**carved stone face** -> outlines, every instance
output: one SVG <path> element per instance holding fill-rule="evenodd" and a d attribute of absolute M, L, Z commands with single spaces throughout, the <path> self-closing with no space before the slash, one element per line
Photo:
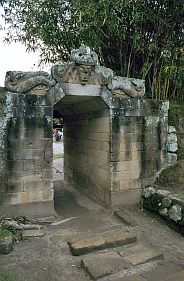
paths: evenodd
<path fill-rule="evenodd" d="M 88 65 L 79 65 L 78 67 L 77 65 L 78 76 L 79 74 L 79 79 L 81 84 L 87 84 L 91 73 L 93 67 Z"/>

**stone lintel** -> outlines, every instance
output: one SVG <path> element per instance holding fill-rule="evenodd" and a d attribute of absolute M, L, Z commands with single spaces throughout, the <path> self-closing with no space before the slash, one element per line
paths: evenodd
<path fill-rule="evenodd" d="M 77 84 L 67 83 L 63 83 L 62 86 L 63 91 L 64 89 L 65 94 L 71 96 L 69 95 L 76 96 L 100 96 L 101 89 L 101 85 L 85 85 Z"/>

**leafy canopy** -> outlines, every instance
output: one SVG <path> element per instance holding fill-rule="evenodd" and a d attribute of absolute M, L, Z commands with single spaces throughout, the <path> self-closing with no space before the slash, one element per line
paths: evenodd
<path fill-rule="evenodd" d="M 4 17 L 7 29 L 6 41 L 10 42 L 18 40 L 25 44 L 29 50 L 37 50 L 41 51 L 41 60 L 45 62 L 49 62 L 53 63 L 59 60 L 67 60 L 70 53 L 73 48 L 78 48 L 81 43 L 89 46 L 97 52 L 100 57 L 100 62 L 114 70 L 117 74 L 146 79 L 146 83 L 149 94 L 153 97 L 158 99 L 170 97 L 182 97 L 183 85 L 184 79 L 183 75 L 184 67 L 184 4 L 182 0 L 89 0 L 3 0 L 2 5 L 4 9 Z"/>

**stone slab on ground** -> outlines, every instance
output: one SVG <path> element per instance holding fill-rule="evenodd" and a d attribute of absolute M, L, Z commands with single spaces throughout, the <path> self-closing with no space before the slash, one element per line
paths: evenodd
<path fill-rule="evenodd" d="M 136 222 L 132 216 L 127 213 L 124 209 L 119 209 L 114 212 L 114 214 L 119 218 L 126 224 L 131 226 L 135 226 L 136 224 Z"/>
<path fill-rule="evenodd" d="M 181 271 L 182 270 L 183 270 L 182 266 L 174 263 L 175 262 L 167 262 L 149 271 L 141 273 L 139 274 L 147 281 L 163 281 L 168 280 L 165 278 L 168 278 L 172 276 L 172 275 Z M 172 279 L 172 281 L 177 281 L 177 279 Z"/>
<path fill-rule="evenodd" d="M 184 270 L 181 271 L 170 276 L 163 280 L 164 281 L 184 281 Z"/>
<path fill-rule="evenodd" d="M 27 230 L 23 230 L 21 231 L 22 239 L 27 239 L 37 237 L 41 237 L 45 235 L 45 232 L 41 229 L 31 229 Z"/>
<path fill-rule="evenodd" d="M 99 253 L 94 255 L 86 256 L 81 260 L 81 267 L 83 267 L 93 280 L 97 280 L 98 279 L 115 273 L 119 271 L 124 269 L 128 269 L 131 265 L 127 262 L 121 257 L 116 253 L 111 252 L 107 252 L 105 253 Z"/>
<path fill-rule="evenodd" d="M 122 250 L 119 254 L 123 257 L 129 262 L 134 266 L 141 264 L 158 259 L 162 259 L 163 257 L 163 256 L 162 252 L 150 246 L 146 245 L 142 243 L 134 243 L 134 244 L 126 246 L 123 251 Z"/>
<path fill-rule="evenodd" d="M 0 254 L 6 255 L 13 251 L 13 239 L 10 235 L 9 237 L 7 237 L 1 242 L 0 243 Z"/>
<path fill-rule="evenodd" d="M 82 235 L 79 237 L 75 239 L 75 238 L 68 240 L 68 243 L 70 247 L 72 254 L 77 256 L 83 254 L 90 252 L 94 250 L 101 250 L 106 248 L 115 247 L 135 242 L 136 240 L 136 235 L 126 230 L 110 230 L 112 231 L 107 231 L 99 234 L 95 234 L 87 237 Z"/>
<path fill-rule="evenodd" d="M 137 275 L 128 276 L 124 277 L 120 277 L 116 279 L 113 279 L 113 281 L 146 281 L 144 278 L 139 275 L 135 274 Z"/>

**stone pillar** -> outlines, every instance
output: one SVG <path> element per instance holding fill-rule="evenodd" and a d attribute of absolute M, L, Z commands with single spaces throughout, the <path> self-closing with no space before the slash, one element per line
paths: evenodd
<path fill-rule="evenodd" d="M 119 108 L 111 109 L 111 121 L 112 125 L 111 146 L 111 206 L 136 204 L 140 202 L 143 187 L 148 184 L 154 182 L 156 174 L 166 165 L 166 157 L 167 153 L 166 149 L 167 133 L 167 124 L 168 108 L 167 104 L 150 100 L 130 99 L 123 99 Z"/>
<path fill-rule="evenodd" d="M 11 215 L 22 215 L 34 217 L 50 216 L 54 216 L 53 197 L 52 166 L 52 108 L 48 99 L 46 99 L 45 95 L 40 96 L 35 94 L 29 95 L 5 91 L 4 107 L 4 111 L 2 119 L 3 126 L 1 126 L 2 133 L 1 150 L 4 155 L 1 159 L 2 172 L 1 173 L 1 213 Z"/>

